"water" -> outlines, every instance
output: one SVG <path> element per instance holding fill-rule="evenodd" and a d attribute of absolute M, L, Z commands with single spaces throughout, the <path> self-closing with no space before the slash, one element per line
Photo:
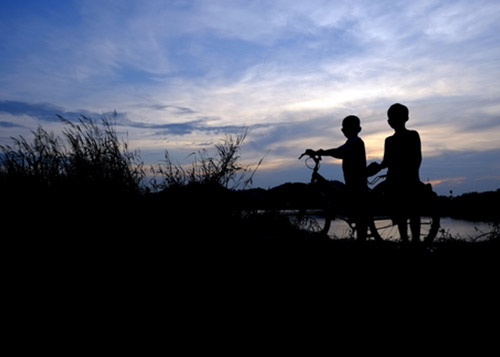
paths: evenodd
<path fill-rule="evenodd" d="M 474 222 L 462 220 L 458 220 L 450 218 L 441 218 L 441 227 L 447 234 L 449 233 L 452 237 L 469 240 L 479 237 L 481 234 L 491 232 L 493 228 L 491 223 L 481 222 Z M 438 238 L 443 234 L 439 233 Z"/>
<path fill-rule="evenodd" d="M 446 217 L 441 219 L 441 227 L 436 239 L 437 241 L 441 238 L 450 238 L 469 240 L 480 239 L 482 234 L 490 232 L 494 229 L 490 223 L 482 222 L 474 222 L 449 218 Z M 350 236 L 351 230 L 349 226 L 345 221 L 337 219 L 333 221 L 329 233 L 330 237 L 336 237 L 341 238 Z M 397 228 L 393 227 L 385 232 L 383 238 L 390 240 L 396 240 L 400 237 Z M 390 225 L 391 221 L 387 220 L 385 221 L 377 221 L 377 225 Z"/>

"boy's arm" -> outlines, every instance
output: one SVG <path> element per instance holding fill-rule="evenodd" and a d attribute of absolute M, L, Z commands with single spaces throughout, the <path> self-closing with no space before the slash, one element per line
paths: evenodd
<path fill-rule="evenodd" d="M 326 150 L 321 149 L 317 150 L 308 149 L 304 152 L 308 155 L 309 155 L 330 156 L 335 158 L 342 159 L 344 156 L 344 144 L 343 146 Z"/>
<path fill-rule="evenodd" d="M 388 139 L 390 138 L 386 138 L 385 142 L 384 143 L 384 156 L 382 161 L 380 165 L 380 170 L 384 169 L 388 167 L 388 163 L 387 156 L 388 152 L 390 149 L 389 145 L 388 144 Z"/>
<path fill-rule="evenodd" d="M 373 162 L 367 166 L 367 176 L 369 177 L 373 176 L 377 174 L 382 170 L 388 167 L 387 162 L 387 147 L 388 147 L 387 143 L 387 139 L 386 139 L 384 147 L 384 156 L 382 161 L 380 164 L 376 162 Z"/>
<path fill-rule="evenodd" d="M 380 164 L 376 162 L 372 162 L 367 166 L 366 173 L 367 177 L 370 177 L 375 175 L 379 173 L 382 169 L 381 164 Z"/>
<path fill-rule="evenodd" d="M 422 161 L 422 148 L 420 136 L 419 136 L 418 132 L 415 131 L 416 135 L 415 134 L 416 138 L 415 140 L 416 142 L 415 147 L 416 145 L 416 165 L 419 169 L 420 168 Z"/>
<path fill-rule="evenodd" d="M 335 158 L 342 159 L 344 156 L 345 151 L 344 148 L 344 144 L 343 146 L 326 150 L 321 149 L 316 152 L 318 155 L 323 156 L 330 156 Z"/>

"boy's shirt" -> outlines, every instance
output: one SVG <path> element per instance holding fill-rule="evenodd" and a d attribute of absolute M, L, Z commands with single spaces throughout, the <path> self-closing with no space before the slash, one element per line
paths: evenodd
<path fill-rule="evenodd" d="M 338 158 L 343 160 L 342 165 L 345 183 L 347 187 L 356 190 L 367 190 L 366 161 L 366 154 L 364 142 L 360 137 L 356 136 L 347 140 L 344 144 L 335 150 L 334 157 Z"/>
<path fill-rule="evenodd" d="M 383 164 L 388 168 L 387 175 L 387 181 L 396 186 L 411 186 L 420 183 L 419 170 L 422 160 L 421 147 L 421 143 L 419 135 L 417 131 L 406 130 L 400 133 L 396 133 L 386 139 L 385 144 Z"/>

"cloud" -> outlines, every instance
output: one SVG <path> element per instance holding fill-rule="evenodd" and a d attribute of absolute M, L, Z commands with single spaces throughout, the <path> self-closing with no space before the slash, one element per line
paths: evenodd
<path fill-rule="evenodd" d="M 490 150 L 481 151 L 477 150 L 455 151 L 444 151 L 437 156 L 429 157 L 424 155 L 420 174 L 422 181 L 436 182 L 436 190 L 441 194 L 446 194 L 450 189 L 454 190 L 457 194 L 467 192 L 477 191 L 479 186 L 484 190 L 497 190 L 500 186 L 500 181 L 498 178 L 500 170 L 500 148 L 497 147 Z"/>
<path fill-rule="evenodd" d="M 323 94 L 316 88 L 323 88 L 339 97 L 351 97 L 355 91 L 361 97 L 376 90 L 385 91 L 391 87 L 395 93 L 407 85 L 391 83 L 402 77 L 414 93 L 414 87 L 435 89 L 439 93 L 439 87 L 457 88 L 455 73 L 470 74 L 466 78 L 476 78 L 477 74 L 457 65 L 474 55 L 463 47 L 445 46 L 439 34 L 429 35 L 429 28 L 440 28 L 432 22 L 442 23 L 443 14 L 453 10 L 454 28 L 469 28 L 473 20 L 459 21 L 467 16 L 482 20 L 480 28 L 472 31 L 475 40 L 479 35 L 498 29 L 493 20 L 499 18 L 494 3 L 487 2 L 479 6 L 463 1 L 454 7 L 448 4 L 433 6 L 421 1 L 406 3 L 359 1 L 307 1 L 236 1 L 222 4 L 218 2 L 180 2 L 82 1 L 79 6 L 79 19 L 67 34 L 55 25 L 38 18 L 35 34 L 44 33 L 44 46 L 35 48 L 36 55 L 22 62 L 21 69 L 33 76 L 41 74 L 36 69 L 42 67 L 46 80 L 37 83 L 57 84 L 50 90 L 68 96 L 57 102 L 75 101 L 75 87 L 87 92 L 97 107 L 111 96 L 121 101 L 130 100 L 123 88 L 121 98 L 116 98 L 116 83 L 136 84 L 138 90 L 151 96 L 159 88 L 175 89 L 179 77 L 196 87 L 207 83 L 219 83 L 235 87 L 241 80 L 262 85 L 259 89 L 281 77 L 268 93 L 279 98 L 278 90 L 295 89 L 298 95 L 316 85 L 314 93 Z M 442 72 L 451 59 L 455 65 L 447 72 Z M 302 97 L 312 107 L 320 101 Z M 17 28 L 25 38 L 30 31 Z M 429 69 L 439 81 L 430 79 Z M 290 101 L 296 102 L 296 96 L 290 95 Z M 297 86 L 305 78 L 305 85 Z M 490 11 L 479 10 L 485 7 Z"/>
<path fill-rule="evenodd" d="M 200 120 L 196 120 L 188 122 L 180 123 L 153 124 L 149 123 L 143 123 L 127 120 L 128 121 L 121 122 L 120 125 L 133 128 L 140 129 L 154 129 L 154 135 L 164 136 L 169 135 L 178 135 L 180 136 L 190 134 L 196 130 L 200 130 L 202 121 Z"/>
<path fill-rule="evenodd" d="M 116 125 L 122 127 L 140 129 L 150 129 L 155 130 L 155 135 L 178 135 L 180 136 L 190 134 L 196 131 L 213 133 L 217 134 L 222 133 L 241 133 L 248 127 L 244 125 L 207 125 L 207 121 L 213 120 L 218 118 L 204 117 L 200 116 L 195 120 L 185 122 L 169 123 L 161 123 L 141 122 L 128 119 L 128 113 L 123 113 L 109 112 L 100 114 L 86 110 L 74 111 L 68 111 L 58 106 L 52 104 L 42 103 L 35 104 L 16 101 L 0 101 L 0 113 L 5 113 L 15 117 L 25 115 L 46 122 L 60 122 L 60 116 L 71 121 L 75 121 L 83 115 L 95 119 L 110 116 L 116 113 L 117 119 Z M 176 115 L 181 115 L 196 114 L 196 111 L 190 108 L 171 105 L 150 105 L 149 108 L 157 110 L 173 109 Z M 0 126 L 7 128 L 24 127 L 21 125 L 7 121 L 1 121 Z M 258 128 L 266 125 L 252 125 L 251 128 Z"/>
<path fill-rule="evenodd" d="M 57 117 L 57 114 L 65 112 L 61 108 L 50 104 L 34 104 L 17 101 L 0 101 L 0 112 L 10 114 L 15 116 L 26 115 L 45 121 L 57 121 L 61 120 Z"/>
<path fill-rule="evenodd" d="M 24 126 L 11 122 L 4 121 L 0 121 L 0 127 L 7 128 L 24 128 Z"/>
<path fill-rule="evenodd" d="M 121 126 L 139 129 L 144 129 L 153 130 L 153 136 L 183 136 L 192 134 L 197 132 L 214 135 L 225 134 L 242 134 L 247 130 L 251 130 L 265 127 L 268 125 L 258 124 L 249 126 L 243 125 L 207 125 L 206 120 L 208 118 L 199 117 L 198 119 L 186 122 L 174 123 L 146 123 L 129 120 L 123 120 L 118 123 Z"/>
<path fill-rule="evenodd" d="M 170 110 L 174 110 L 174 114 L 180 115 L 189 114 L 195 114 L 198 112 L 197 111 L 190 108 L 186 107 L 171 105 L 151 104 L 149 105 L 141 105 L 138 107 L 142 107 L 158 111 Z"/>
<path fill-rule="evenodd" d="M 71 111 L 67 111 L 61 107 L 47 103 L 30 103 L 19 101 L 0 101 L 0 112 L 14 116 L 21 116 L 25 115 L 46 122 L 53 122 L 57 123 L 61 121 L 59 116 L 61 116 L 65 119 L 71 121 L 75 121 L 83 115 L 94 118 L 113 115 L 114 112 L 98 113 L 85 110 Z M 117 114 L 117 116 L 121 116 L 124 114 Z"/>
<path fill-rule="evenodd" d="M 442 178 L 434 180 L 429 181 L 426 183 L 430 183 L 434 188 L 439 185 L 445 184 L 452 185 L 461 185 L 466 179 L 466 177 L 453 177 L 451 178 Z"/>
<path fill-rule="evenodd" d="M 459 42 L 463 42 L 475 38 L 490 28 L 498 25 L 495 20 L 500 11 L 500 5 L 496 2 L 485 2 L 478 6 L 478 4 L 472 4 L 468 1 L 457 1 L 453 2 L 446 2 L 435 8 L 430 14 L 425 31 L 425 33 L 434 38 L 438 38 L 441 41 L 454 43 Z"/>

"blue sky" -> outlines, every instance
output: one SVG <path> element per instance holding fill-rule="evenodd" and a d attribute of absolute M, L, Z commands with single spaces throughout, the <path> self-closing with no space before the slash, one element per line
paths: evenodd
<path fill-rule="evenodd" d="M 369 161 L 381 160 L 384 138 L 393 134 L 386 121 L 386 110 L 395 102 L 406 104 L 410 110 L 409 128 L 419 130 L 423 143 L 424 158 L 420 178 L 433 182 L 438 193 L 497 190 L 500 186 L 500 1 L 416 1 L 236 0 L 162 0 L 0 0 L 0 144 L 9 143 L 9 136 L 26 135 L 40 124 L 56 132 L 61 129 L 56 114 L 73 117 L 80 113 L 97 117 L 115 110 L 119 113 L 119 131 L 126 133 L 131 147 L 139 150 L 146 163 L 159 163 L 166 148 L 181 163 L 194 150 L 209 149 L 227 134 L 238 134 L 244 126 L 250 129 L 243 150 L 243 161 L 254 163 L 264 156 L 264 163 L 255 176 L 255 186 L 269 187 L 289 181 L 306 181 L 310 173 L 297 158 L 304 148 L 334 148 L 345 141 L 340 130 L 341 119 L 352 113 L 360 117 Z M 343 179 L 339 160 L 326 160 L 321 170 L 332 179 Z"/>

